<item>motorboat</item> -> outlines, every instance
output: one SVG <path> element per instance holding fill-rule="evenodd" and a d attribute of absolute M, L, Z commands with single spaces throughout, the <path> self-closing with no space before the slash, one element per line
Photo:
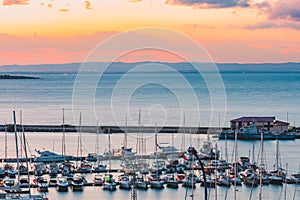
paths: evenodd
<path fill-rule="evenodd" d="M 132 188 L 132 184 L 129 178 L 129 176 L 125 175 L 121 175 L 119 178 L 119 188 L 122 189 L 130 189 Z"/>
<path fill-rule="evenodd" d="M 155 160 L 152 164 L 151 170 L 149 170 L 153 173 L 157 173 L 160 174 L 164 171 L 166 171 L 166 165 L 165 160 L 160 159 L 156 159 L 158 160 Z"/>
<path fill-rule="evenodd" d="M 215 178 L 210 176 L 207 176 L 206 179 L 206 186 L 210 188 L 215 188 L 216 187 L 216 183 L 217 183 Z M 202 179 L 200 183 L 201 186 L 205 186 L 204 181 L 204 179 Z"/>
<path fill-rule="evenodd" d="M 285 179 L 285 182 L 289 184 L 299 184 L 300 182 L 300 174 L 299 174 L 294 173 L 292 174 L 288 177 Z"/>
<path fill-rule="evenodd" d="M 105 190 L 116 190 L 116 183 L 114 179 L 112 174 L 106 174 L 105 176 L 103 188 Z"/>
<path fill-rule="evenodd" d="M 55 178 L 50 178 L 48 183 L 49 187 L 56 187 L 57 185 L 57 179 Z"/>
<path fill-rule="evenodd" d="M 30 185 L 29 181 L 27 177 L 20 177 L 20 185 L 19 192 L 22 193 L 30 193 Z"/>
<path fill-rule="evenodd" d="M 9 193 L 13 192 L 17 189 L 19 189 L 15 187 L 15 183 L 14 179 L 4 179 L 3 183 L 5 190 L 5 192 Z"/>
<path fill-rule="evenodd" d="M 57 183 L 57 191 L 67 192 L 68 190 L 69 184 L 66 177 L 59 177 Z"/>
<path fill-rule="evenodd" d="M 73 164 L 72 162 L 64 162 L 59 166 L 62 176 L 68 176 L 73 173 L 74 169 Z"/>
<path fill-rule="evenodd" d="M 87 157 L 84 159 L 88 162 L 96 162 L 97 160 L 96 154 L 94 153 L 88 153 Z"/>
<path fill-rule="evenodd" d="M 104 182 L 103 176 L 100 174 L 96 174 L 95 176 L 94 174 L 93 182 L 94 186 L 102 186 Z"/>
<path fill-rule="evenodd" d="M 182 186 L 186 187 L 195 188 L 196 186 L 195 175 L 192 173 L 190 173 L 187 177 L 186 175 L 184 182 L 183 180 Z"/>
<path fill-rule="evenodd" d="M 160 189 L 164 188 L 164 181 L 157 179 L 158 180 L 154 180 L 150 181 L 150 186 L 151 188 Z"/>
<path fill-rule="evenodd" d="M 79 166 L 78 165 L 77 169 L 74 170 L 75 173 L 90 173 L 92 169 L 92 165 L 88 162 L 86 161 L 82 161 L 84 162 L 81 162 Z"/>
<path fill-rule="evenodd" d="M 22 162 L 19 167 L 18 172 L 20 175 L 27 175 L 28 173 L 28 167 L 26 167 Z"/>
<path fill-rule="evenodd" d="M 231 183 L 231 180 L 228 176 L 224 175 L 220 175 L 217 179 L 217 185 L 222 186 L 230 187 Z"/>
<path fill-rule="evenodd" d="M 3 169 L 5 168 L 0 167 L 0 178 L 5 178 L 6 174 L 5 170 Z"/>
<path fill-rule="evenodd" d="M 16 169 L 15 171 L 14 167 L 11 166 L 7 171 L 7 174 L 9 178 L 15 178 L 17 174 Z"/>
<path fill-rule="evenodd" d="M 48 172 L 51 177 L 55 177 L 58 173 L 59 171 L 59 167 L 57 163 L 51 163 L 49 166 L 49 171 Z"/>
<path fill-rule="evenodd" d="M 212 143 L 209 137 L 209 134 L 206 141 L 203 141 L 202 145 L 199 151 L 198 155 L 200 159 L 204 160 L 219 159 L 219 157 L 220 151 L 215 148 Z"/>
<path fill-rule="evenodd" d="M 170 174 L 166 176 L 165 179 L 166 186 L 170 188 L 178 188 L 179 186 L 179 181 L 174 178 L 176 177 L 172 174 Z"/>
<path fill-rule="evenodd" d="M 83 191 L 84 182 L 82 176 L 78 175 L 75 175 L 73 178 L 72 183 L 71 181 L 71 186 L 73 191 Z"/>
<path fill-rule="evenodd" d="M 48 181 L 44 178 L 40 178 L 38 181 L 38 186 L 37 190 L 40 192 L 48 192 L 48 188 L 49 186 Z"/>
<path fill-rule="evenodd" d="M 154 156 L 156 156 L 156 153 L 158 158 L 167 158 L 168 155 L 172 155 L 176 154 L 178 156 L 183 154 L 184 152 L 177 149 L 175 146 L 169 145 L 169 143 L 157 143 L 157 147 L 159 148 L 159 151 L 155 152 Z"/>
<path fill-rule="evenodd" d="M 155 173 L 149 176 L 148 177 L 150 185 L 151 188 L 160 189 L 164 188 L 164 181 L 159 178 L 161 177 L 157 174 L 159 173 Z"/>
<path fill-rule="evenodd" d="M 224 131 L 220 133 L 219 138 L 220 139 L 231 139 L 231 140 L 235 139 L 235 135 L 237 135 L 237 139 L 244 140 L 260 140 L 261 138 L 261 133 L 263 136 L 263 140 L 293 140 L 296 138 L 296 134 L 294 133 L 285 132 L 275 133 L 264 129 L 258 130 L 256 125 L 254 124 L 247 126 L 243 127 L 238 130 Z"/>
<path fill-rule="evenodd" d="M 44 164 L 44 163 L 41 162 L 39 163 L 34 164 L 34 175 L 37 176 L 41 176 L 47 173 L 47 170 Z"/>
<path fill-rule="evenodd" d="M 96 164 L 92 167 L 92 171 L 93 173 L 97 173 L 106 172 L 107 170 L 107 166 L 102 164 L 98 164 L 100 163 Z"/>
<path fill-rule="evenodd" d="M 57 154 L 53 152 L 49 151 L 44 151 L 36 150 L 35 148 L 35 151 L 41 156 L 35 157 L 34 156 L 33 161 L 36 162 L 50 163 L 55 162 L 62 162 L 66 160 L 71 160 L 72 158 L 72 156 L 69 156 Z"/>
<path fill-rule="evenodd" d="M 284 180 L 282 176 L 275 174 L 277 175 L 272 175 L 269 177 L 270 183 L 270 184 L 281 185 L 282 185 L 283 181 Z"/>
<path fill-rule="evenodd" d="M 148 189 L 148 184 L 145 180 L 144 176 L 138 176 L 135 181 L 135 184 L 136 188 L 141 189 Z"/>

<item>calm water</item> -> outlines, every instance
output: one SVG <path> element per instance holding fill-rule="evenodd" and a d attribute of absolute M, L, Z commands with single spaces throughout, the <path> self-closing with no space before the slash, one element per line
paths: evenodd
<path fill-rule="evenodd" d="M 89 96 L 83 92 L 95 87 L 88 82 L 90 76 L 86 74 L 86 81 L 82 82 L 80 86 L 83 90 L 82 95 L 76 99 L 78 103 L 74 108 L 77 112 L 74 118 L 72 110 L 73 108 L 72 101 L 73 87 L 76 74 L 70 73 L 65 74 L 59 73 L 25 73 L 33 76 L 40 77 L 40 80 L 0 80 L 0 123 L 12 122 L 12 110 L 23 111 L 23 124 L 62 124 L 62 108 L 65 108 L 65 122 L 71 124 L 78 124 L 78 111 L 82 112 L 82 125 L 95 125 L 97 119 L 101 125 L 124 125 L 126 116 L 129 124 L 138 124 L 138 111 L 141 107 L 141 124 L 146 125 L 164 124 L 169 125 L 178 125 L 183 124 L 183 119 L 185 114 L 185 125 L 220 126 L 224 116 L 225 126 L 229 126 L 229 120 L 242 116 L 275 116 L 280 120 L 287 120 L 293 125 L 300 126 L 300 73 L 257 73 L 223 72 L 222 76 L 226 97 L 226 112 L 224 107 L 217 102 L 211 102 L 212 95 L 222 100 L 222 86 L 212 84 L 210 92 L 202 78 L 197 73 L 184 73 L 183 76 L 186 82 L 178 81 L 178 74 L 166 73 L 136 73 L 130 74 L 125 77 L 118 73 L 106 74 L 99 83 L 94 96 Z M 214 120 L 210 121 L 212 113 L 216 115 Z M 214 78 L 214 75 L 208 74 L 207 78 Z"/>

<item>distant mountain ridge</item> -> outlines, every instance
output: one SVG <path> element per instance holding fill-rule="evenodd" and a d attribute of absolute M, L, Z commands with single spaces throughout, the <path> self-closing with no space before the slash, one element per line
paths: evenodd
<path fill-rule="evenodd" d="M 285 72 L 300 72 L 300 62 L 288 62 L 284 63 L 273 63 L 251 64 L 225 63 L 216 63 L 218 69 L 222 72 Z M 28 65 L 6 65 L 0 66 L 0 73 L 9 72 L 77 72 L 80 67 L 82 63 L 67 63 L 65 64 L 50 64 Z M 182 62 L 178 63 L 158 62 L 148 62 L 140 62 L 128 63 L 118 62 L 112 63 L 107 72 L 125 72 L 135 66 L 141 65 L 145 65 L 145 70 L 150 71 L 154 69 L 155 65 L 153 64 L 160 64 L 167 65 L 179 71 L 186 72 L 192 72 L 191 64 Z M 89 68 L 85 71 L 98 71 L 104 70 L 108 63 L 102 62 L 89 62 L 85 63 Z M 211 63 L 196 63 L 200 64 L 203 70 L 208 72 L 211 71 Z M 152 68 L 151 65 L 154 65 Z"/>

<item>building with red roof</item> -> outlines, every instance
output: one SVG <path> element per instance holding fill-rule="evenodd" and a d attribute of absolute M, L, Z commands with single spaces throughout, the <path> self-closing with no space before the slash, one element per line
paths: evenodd
<path fill-rule="evenodd" d="M 280 121 L 275 119 L 275 117 L 261 117 L 249 116 L 247 117 L 241 117 L 236 119 L 232 119 L 230 122 L 231 126 L 231 129 L 235 130 L 243 127 L 248 126 L 255 123 L 258 129 L 264 128 L 264 129 L 273 131 L 274 132 L 281 132 L 288 131 L 289 125 L 289 123 L 287 122 Z"/>

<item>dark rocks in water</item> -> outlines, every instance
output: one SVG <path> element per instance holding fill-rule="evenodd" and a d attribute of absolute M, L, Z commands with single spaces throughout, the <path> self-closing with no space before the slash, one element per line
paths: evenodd
<path fill-rule="evenodd" d="M 12 76 L 14 75 L 10 75 L 4 74 L 6 75 L 0 75 L 0 79 L 41 79 L 37 77 L 23 76 L 14 76 L 16 75 Z"/>

